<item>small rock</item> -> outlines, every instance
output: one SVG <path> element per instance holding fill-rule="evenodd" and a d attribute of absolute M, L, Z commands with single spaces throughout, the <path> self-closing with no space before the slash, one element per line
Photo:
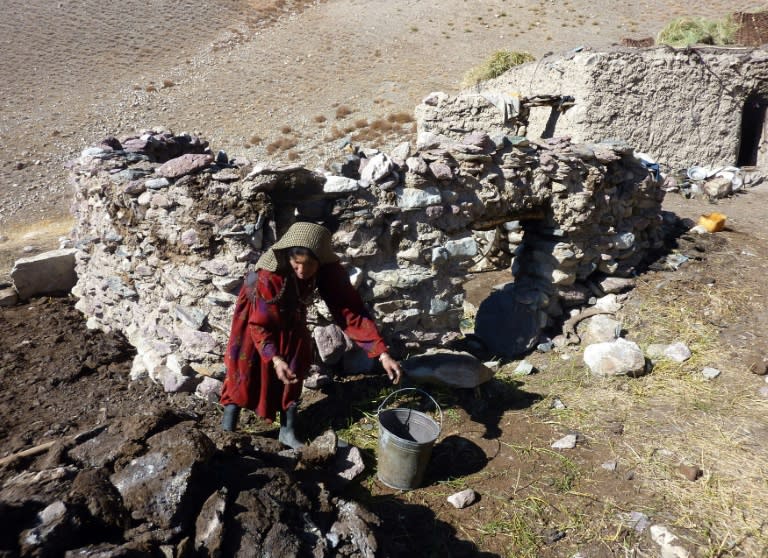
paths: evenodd
<path fill-rule="evenodd" d="M 303 385 L 305 389 L 315 390 L 319 389 L 332 383 L 333 380 L 331 376 L 323 371 L 318 365 L 312 365 L 310 368 L 309 373 L 305 379 Z"/>
<path fill-rule="evenodd" d="M 19 299 L 18 294 L 14 288 L 10 287 L 8 288 L 0 289 L 0 307 L 7 307 L 16 305 Z"/>
<path fill-rule="evenodd" d="M 158 190 L 169 186 L 170 182 L 167 178 L 163 177 L 158 178 L 147 179 L 144 185 L 147 189 Z"/>
<path fill-rule="evenodd" d="M 683 362 L 687 360 L 691 357 L 691 352 L 687 345 L 681 342 L 677 342 L 668 346 L 664 351 L 664 356 L 674 361 L 679 363 Z"/>
<path fill-rule="evenodd" d="M 620 338 L 612 342 L 606 342 L 593 344 L 586 347 L 583 354 L 583 360 L 593 374 L 599 376 L 609 376 L 626 375 L 635 377 L 645 372 L 645 361 L 643 353 L 636 343 Z"/>
<path fill-rule="evenodd" d="M 563 410 L 567 408 L 565 404 L 559 399 L 555 398 L 552 403 L 551 406 L 552 409 Z"/>
<path fill-rule="evenodd" d="M 545 544 L 550 545 L 562 539 L 566 536 L 566 532 L 555 528 L 546 528 L 541 534 L 542 539 Z"/>
<path fill-rule="evenodd" d="M 554 449 L 572 449 L 576 447 L 577 441 L 577 434 L 569 434 L 554 442 L 551 446 Z"/>
<path fill-rule="evenodd" d="M 457 509 L 462 509 L 473 504 L 477 500 L 478 496 L 477 492 L 472 489 L 467 489 L 460 492 L 454 494 L 448 497 L 447 500 L 450 503 Z"/>
<path fill-rule="evenodd" d="M 624 434 L 624 424 L 619 422 L 613 422 L 608 425 L 608 431 L 613 434 L 620 435 Z"/>
<path fill-rule="evenodd" d="M 361 452 L 356 446 L 349 446 L 343 447 L 339 442 L 336 452 L 335 459 L 333 465 L 333 469 L 339 477 L 345 481 L 350 481 L 354 479 L 364 472 L 365 468 Z"/>
<path fill-rule="evenodd" d="M 702 475 L 702 471 L 698 466 L 685 464 L 683 463 L 678 466 L 678 472 L 685 478 L 690 481 L 695 481 Z"/>
<path fill-rule="evenodd" d="M 702 375 L 705 379 L 710 380 L 717 378 L 721 374 L 720 370 L 710 367 L 706 367 L 701 371 Z"/>
<path fill-rule="evenodd" d="M 748 369 L 751 373 L 762 376 L 768 374 L 768 363 L 765 358 L 761 355 L 754 355 L 748 362 Z"/>
<path fill-rule="evenodd" d="M 617 293 L 634 288 L 636 283 L 634 279 L 628 278 L 623 278 L 608 276 L 599 283 L 600 288 L 607 294 Z"/>
<path fill-rule="evenodd" d="M 680 539 L 670 532 L 668 528 L 662 525 L 654 525 L 650 527 L 652 540 L 661 547 L 661 556 L 665 558 L 688 558 L 692 555 L 681 546 L 676 544 Z"/>
<path fill-rule="evenodd" d="M 617 468 L 617 461 L 613 460 L 609 461 L 608 461 L 601 464 L 601 468 L 602 468 L 608 471 L 615 471 Z"/>
<path fill-rule="evenodd" d="M 650 523 L 649 519 L 647 515 L 641 512 L 635 511 L 631 511 L 623 520 L 625 524 L 629 527 L 633 529 L 638 533 L 642 533 L 646 529 L 649 527 Z"/>
<path fill-rule="evenodd" d="M 534 366 L 529 362 L 523 359 L 518 365 L 515 369 L 513 373 L 518 376 L 531 375 L 534 371 Z"/>
<path fill-rule="evenodd" d="M 197 386 L 194 393 L 199 397 L 211 403 L 216 403 L 220 399 L 223 386 L 223 382 L 212 377 L 204 377 L 200 383 Z"/>

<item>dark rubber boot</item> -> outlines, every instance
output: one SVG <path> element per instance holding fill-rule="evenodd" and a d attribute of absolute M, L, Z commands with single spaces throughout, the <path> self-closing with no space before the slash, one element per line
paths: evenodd
<path fill-rule="evenodd" d="M 305 445 L 296 438 L 295 428 L 297 412 L 297 404 L 293 403 L 287 409 L 280 414 L 280 422 L 279 441 L 284 445 L 294 449 L 302 448 Z"/>
<path fill-rule="evenodd" d="M 224 409 L 224 412 L 221 425 L 224 431 L 234 431 L 237 427 L 238 420 L 240 412 L 240 408 L 235 404 L 227 404 Z"/>

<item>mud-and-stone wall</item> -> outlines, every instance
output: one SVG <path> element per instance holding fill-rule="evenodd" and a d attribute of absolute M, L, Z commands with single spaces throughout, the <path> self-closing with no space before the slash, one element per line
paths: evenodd
<path fill-rule="evenodd" d="M 455 97 L 431 95 L 419 109 L 423 119 L 417 147 L 404 142 L 390 153 L 362 149 L 335 167 L 336 175 L 297 167 L 267 167 L 213 153 L 204 141 L 194 137 L 155 131 L 117 141 L 114 137 L 84 151 L 73 166 L 75 228 L 72 235 L 77 248 L 78 306 L 93 327 L 121 331 L 138 350 L 134 375 L 147 373 L 171 391 L 215 386 L 223 371 L 222 360 L 234 301 L 245 270 L 298 218 L 325 223 L 333 232 L 334 246 L 394 351 L 401 355 L 457 337 L 463 310 L 463 283 L 469 270 L 513 263 L 516 284 L 526 286 L 516 295 L 536 324 L 525 340 L 509 340 L 524 350 L 536 340 L 538 330 L 562 315 L 569 305 L 585 304 L 599 275 L 631 275 L 650 250 L 661 246 L 659 211 L 663 192 L 625 143 L 575 145 L 565 140 L 533 142 L 514 134 L 521 124 L 478 95 Z M 450 133 L 429 132 L 428 118 L 450 118 Z M 316 323 L 326 323 L 319 304 Z"/>
<path fill-rule="evenodd" d="M 742 164 L 768 169 L 768 149 L 759 142 L 764 119 L 768 102 L 768 50 L 761 48 L 735 48 L 701 47 L 682 49 L 662 46 L 644 49 L 620 48 L 598 51 L 586 48 L 578 52 L 547 56 L 538 61 L 514 68 L 498 78 L 481 84 L 477 92 L 528 97 L 543 95 L 573 97 L 573 104 L 567 104 L 564 111 L 548 105 L 531 109 L 529 136 L 570 136 L 574 142 L 601 141 L 607 138 L 621 138 L 672 170 L 698 165 L 713 167 Z"/>

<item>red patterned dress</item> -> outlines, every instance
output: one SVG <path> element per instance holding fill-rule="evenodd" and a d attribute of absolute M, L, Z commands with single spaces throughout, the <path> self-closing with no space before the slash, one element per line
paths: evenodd
<path fill-rule="evenodd" d="M 224 360 L 227 372 L 221 398 L 221 405 L 233 404 L 250 409 L 269 421 L 274 421 L 277 411 L 283 410 L 298 400 L 306 373 L 312 361 L 312 339 L 306 323 L 306 305 L 310 303 L 315 287 L 327 305 L 335 321 L 349 337 L 374 358 L 388 350 L 357 291 L 352 287 L 345 269 L 337 262 L 320 265 L 315 277 L 307 280 L 298 279 L 291 269 L 285 274 L 260 269 L 247 275 L 235 307 L 230 336 Z M 283 384 L 277 377 L 271 360 L 276 354 L 284 358 L 299 379 L 296 384 Z M 282 292 L 278 302 L 271 302 Z"/>

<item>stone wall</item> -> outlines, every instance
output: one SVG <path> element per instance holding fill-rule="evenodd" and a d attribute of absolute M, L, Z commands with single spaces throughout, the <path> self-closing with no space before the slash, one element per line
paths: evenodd
<path fill-rule="evenodd" d="M 739 164 L 740 148 L 749 149 L 750 138 L 745 136 L 742 119 L 746 116 L 747 128 L 765 112 L 768 96 L 768 49 L 700 47 L 680 50 L 662 46 L 648 49 L 616 48 L 604 51 L 583 50 L 560 56 L 552 55 L 509 71 L 497 79 L 481 84 L 478 93 L 530 97 L 545 95 L 573 97 L 573 105 L 563 110 L 550 106 L 542 106 L 531 109 L 529 137 L 568 136 L 575 142 L 602 141 L 609 137 L 622 139 L 666 166 L 665 170 L 687 168 L 693 165 L 720 166 Z M 763 169 L 768 168 L 768 150 L 762 147 L 755 163 L 742 159 L 741 164 L 756 164 Z M 755 113 L 750 112 L 748 104 L 763 106 Z M 758 133 L 765 122 L 756 123 Z"/>
<path fill-rule="evenodd" d="M 625 143 L 574 145 L 567 141 L 531 142 L 502 127 L 486 131 L 456 124 L 448 133 L 421 133 L 415 150 L 405 142 L 388 154 L 366 149 L 349 155 L 329 173 L 296 167 L 265 167 L 213 153 L 199 138 L 154 131 L 120 141 L 110 138 L 84 152 L 72 165 L 78 283 L 73 291 L 91 327 L 121 331 L 138 350 L 134 374 L 148 373 L 169 390 L 195 389 L 205 376 L 220 377 L 232 306 L 246 268 L 298 218 L 325 223 L 333 232 L 334 245 L 394 351 L 401 355 L 457 337 L 463 309 L 463 283 L 470 268 L 507 264 L 513 256 L 516 283 L 529 286 L 521 300 L 536 318 L 537 327 L 528 341 L 535 341 L 539 328 L 554 322 L 568 305 L 583 304 L 600 274 L 630 276 L 649 251 L 661 246 L 659 210 L 663 192 Z M 481 98 L 432 95 L 419 110 L 437 114 L 450 109 L 469 123 L 475 115 L 498 118 L 499 109 Z M 316 324 L 325 324 L 325 314 L 319 304 Z"/>

